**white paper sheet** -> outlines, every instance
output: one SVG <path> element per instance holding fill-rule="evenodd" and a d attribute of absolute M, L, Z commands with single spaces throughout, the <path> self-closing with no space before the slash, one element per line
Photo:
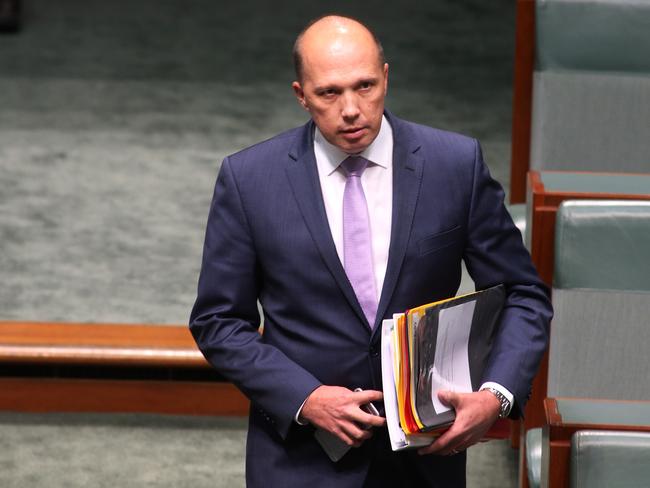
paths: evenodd
<path fill-rule="evenodd" d="M 384 320 L 382 324 L 382 334 L 381 338 L 382 356 L 382 377 L 384 396 L 384 407 L 392 450 L 399 450 L 407 445 L 405 435 L 399 424 L 398 406 L 394 379 L 392 355 L 393 351 L 392 342 L 392 336 L 394 324 L 393 320 Z"/>
<path fill-rule="evenodd" d="M 438 398 L 437 394 L 439 390 L 450 390 L 460 392 L 471 392 L 472 388 L 469 363 L 468 348 L 472 319 L 476 302 L 472 301 L 441 310 L 439 316 L 435 358 L 433 369 L 429 372 L 432 376 L 432 402 L 437 414 L 449 411 L 450 407 L 445 406 Z"/>
<path fill-rule="evenodd" d="M 428 445 L 434 440 L 429 436 L 421 434 L 406 435 L 400 425 L 393 362 L 392 358 L 394 353 L 393 338 L 394 320 L 384 320 L 382 324 L 381 338 L 382 360 L 382 377 L 384 397 L 384 408 L 391 445 L 393 451 L 424 446 Z"/>

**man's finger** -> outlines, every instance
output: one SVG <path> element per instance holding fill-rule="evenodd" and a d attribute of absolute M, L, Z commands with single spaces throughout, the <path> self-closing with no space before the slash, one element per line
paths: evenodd
<path fill-rule="evenodd" d="M 361 404 L 366 404 L 375 401 L 379 401 L 383 400 L 383 394 L 381 391 L 373 390 L 362 390 L 354 392 L 356 400 Z"/>
<path fill-rule="evenodd" d="M 442 455 L 449 454 L 454 449 L 458 450 L 460 446 L 466 445 L 467 437 L 463 430 L 456 425 L 453 425 L 443 433 L 430 445 L 418 450 L 418 454 L 430 454 L 434 453 Z"/>
<path fill-rule="evenodd" d="M 343 432 L 353 443 L 357 447 L 364 441 L 368 439 L 372 436 L 372 432 L 368 430 L 364 429 L 352 422 L 347 422 L 341 426 Z"/>
<path fill-rule="evenodd" d="M 455 392 L 447 390 L 439 390 L 438 393 L 438 398 L 441 402 L 447 406 L 453 407 L 457 407 L 460 400 L 460 396 Z"/>
<path fill-rule="evenodd" d="M 363 407 L 374 401 L 379 401 L 383 399 L 383 394 L 381 391 L 371 390 L 358 390 L 354 392 L 355 396 L 355 401 L 359 402 L 359 409 L 354 411 L 354 421 L 364 426 L 373 427 L 380 427 L 384 426 L 386 422 L 385 418 L 370 413 Z"/>
<path fill-rule="evenodd" d="M 362 443 L 358 441 L 357 441 L 351 437 L 343 431 L 340 431 L 334 434 L 340 439 L 347 445 L 353 447 L 357 447 Z"/>
<path fill-rule="evenodd" d="M 359 411 L 355 413 L 353 420 L 357 423 L 364 426 L 375 427 L 383 427 L 387 420 L 383 417 L 369 414 L 359 409 Z"/>
<path fill-rule="evenodd" d="M 441 448 L 434 445 L 435 443 L 418 450 L 418 455 L 427 455 L 431 454 L 444 455 L 457 454 L 457 453 L 465 450 L 467 448 L 460 444 L 454 446 L 450 445 Z"/>

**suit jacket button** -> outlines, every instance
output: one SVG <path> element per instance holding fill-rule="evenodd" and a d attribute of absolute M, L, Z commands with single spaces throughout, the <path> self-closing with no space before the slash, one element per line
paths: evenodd
<path fill-rule="evenodd" d="M 379 355 L 379 349 L 375 346 L 371 346 L 369 352 L 372 358 L 373 357 L 378 357 Z"/>

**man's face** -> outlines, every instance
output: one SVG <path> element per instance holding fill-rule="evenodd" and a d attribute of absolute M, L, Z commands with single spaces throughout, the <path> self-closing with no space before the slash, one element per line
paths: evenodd
<path fill-rule="evenodd" d="M 330 43 L 305 40 L 301 50 L 303 62 L 303 74 L 301 82 L 294 82 L 292 86 L 300 103 L 309 113 L 326 140 L 347 153 L 353 154 L 363 151 L 376 138 L 381 125 L 388 80 L 388 65 L 380 63 L 377 48 L 371 37 L 359 40 L 338 40 Z"/>

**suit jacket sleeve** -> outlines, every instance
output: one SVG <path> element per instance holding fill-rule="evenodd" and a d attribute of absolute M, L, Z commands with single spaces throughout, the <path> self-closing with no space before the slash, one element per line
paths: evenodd
<path fill-rule="evenodd" d="M 208 220 L 197 297 L 190 319 L 190 329 L 200 349 L 208 361 L 222 374 L 244 392 L 253 402 L 252 408 L 258 408 L 283 438 L 287 435 L 296 413 L 305 399 L 321 382 L 275 347 L 266 343 L 258 331 L 260 321 L 257 305 L 259 270 L 257 266 L 255 244 L 251 236 L 246 214 L 241 202 L 237 182 L 227 157 L 223 163 L 217 180 Z"/>
<path fill-rule="evenodd" d="M 520 416 L 530 393 L 531 384 L 548 343 L 548 332 L 552 311 L 547 288 L 541 281 L 523 244 L 521 236 L 503 203 L 504 194 L 500 185 L 492 179 L 483 160 L 479 144 L 475 140 L 475 156 L 473 184 L 468 223 L 468 240 L 464 257 L 469 272 L 479 290 L 499 283 L 505 284 L 507 296 L 500 326 L 483 380 L 497 382 L 513 393 L 516 402 L 510 416 Z"/>

